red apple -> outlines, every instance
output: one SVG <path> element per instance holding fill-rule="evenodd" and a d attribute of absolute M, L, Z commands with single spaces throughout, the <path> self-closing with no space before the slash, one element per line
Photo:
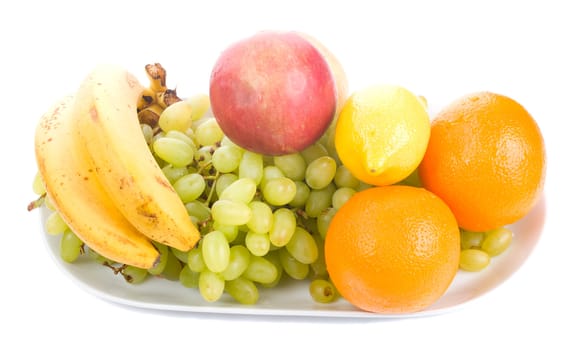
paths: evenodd
<path fill-rule="evenodd" d="M 316 142 L 324 133 L 329 126 L 337 109 L 338 97 L 338 88 L 330 64 L 319 50 L 308 39 L 296 32 L 263 31 L 231 45 L 220 55 L 211 74 L 209 95 L 214 116 L 225 134 L 235 143 L 248 150 L 266 155 L 282 155 L 301 151 Z"/>

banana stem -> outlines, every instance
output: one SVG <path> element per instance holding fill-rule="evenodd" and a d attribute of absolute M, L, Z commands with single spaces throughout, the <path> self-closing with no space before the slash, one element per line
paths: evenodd
<path fill-rule="evenodd" d="M 44 203 L 46 195 L 46 193 L 45 193 L 41 195 L 36 199 L 32 201 L 28 204 L 27 209 L 29 211 L 31 211 L 42 206 Z"/>
<path fill-rule="evenodd" d="M 145 68 L 147 75 L 150 81 L 150 86 L 153 91 L 158 92 L 162 92 L 166 90 L 166 70 L 158 63 L 153 64 L 146 64 Z"/>

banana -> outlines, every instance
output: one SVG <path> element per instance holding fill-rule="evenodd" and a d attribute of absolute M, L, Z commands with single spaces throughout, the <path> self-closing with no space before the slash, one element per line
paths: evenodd
<path fill-rule="evenodd" d="M 166 82 L 166 70 L 162 66 L 162 65 L 158 63 L 152 64 L 146 64 L 145 69 L 148 78 L 150 82 L 150 89 L 155 92 L 163 92 L 167 89 Z"/>
<path fill-rule="evenodd" d="M 137 111 L 141 111 L 157 102 L 157 96 L 155 91 L 154 91 L 150 88 L 145 88 L 143 92 L 137 103 Z"/>
<path fill-rule="evenodd" d="M 186 252 L 194 247 L 200 238 L 200 233 L 191 220 L 185 207 L 155 160 L 143 136 L 137 113 L 136 105 L 144 88 L 135 77 L 123 68 L 115 65 L 98 65 L 83 82 L 77 94 L 75 112 L 78 116 L 78 128 L 79 136 L 87 150 L 96 170 L 97 176 L 113 201 L 126 218 L 143 234 L 153 240 Z"/>
<path fill-rule="evenodd" d="M 159 253 L 148 239 L 137 231 L 125 218 L 106 193 L 97 178 L 94 169 L 87 161 L 87 157 L 78 143 L 75 116 L 71 111 L 75 100 L 71 95 L 62 99 L 41 117 L 35 133 L 35 153 L 38 166 L 49 199 L 71 229 L 83 242 L 103 256 L 115 261 L 143 268 L 152 268 L 159 260 Z"/>
<path fill-rule="evenodd" d="M 163 109 L 160 105 L 155 103 L 155 104 L 150 105 L 143 109 L 138 112 L 138 118 L 140 124 L 147 124 L 153 128 L 156 128 L 158 125 L 158 121 Z"/>

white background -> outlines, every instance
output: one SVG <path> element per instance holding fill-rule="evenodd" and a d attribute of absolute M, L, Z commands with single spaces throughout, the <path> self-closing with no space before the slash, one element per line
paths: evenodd
<path fill-rule="evenodd" d="M 235 2 L 101 1 L 90 2 L 12 1 L 2 4 L 0 27 L 1 144 L 2 268 L 0 291 L 0 348 L 28 348 L 32 346 L 71 348 L 221 348 L 225 346 L 283 348 L 377 347 L 382 348 L 524 348 L 535 344 L 539 348 L 577 348 L 578 272 L 577 190 L 575 176 L 578 146 L 577 137 L 579 15 L 572 1 L 434 1 L 428 2 L 402 1 L 384 2 L 352 1 L 239 1 Z M 352 91 L 371 83 L 401 84 L 440 105 L 471 91 L 488 90 L 509 95 L 525 106 L 538 121 L 547 143 L 548 163 L 546 191 L 547 217 L 541 240 L 527 262 L 510 280 L 475 302 L 453 312 L 433 317 L 369 321 L 273 317 L 242 317 L 154 312 L 124 307 L 97 298 L 79 288 L 56 267 L 44 245 L 38 213 L 28 213 L 25 206 L 34 196 L 30 187 L 35 170 L 33 135 L 37 118 L 59 97 L 72 92 L 91 67 L 98 62 L 120 63 L 139 75 L 145 63 L 160 62 L 169 70 L 169 85 L 176 86 L 181 95 L 207 91 L 209 73 L 219 52 L 230 43 L 262 29 L 300 30 L 315 36 L 334 52 L 346 68 Z"/>

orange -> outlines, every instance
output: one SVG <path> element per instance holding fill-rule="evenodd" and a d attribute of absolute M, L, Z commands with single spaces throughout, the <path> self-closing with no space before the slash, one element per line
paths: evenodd
<path fill-rule="evenodd" d="M 424 187 L 441 197 L 453 211 L 460 227 L 472 231 L 486 231 L 510 224 L 524 217 L 538 201 L 543 189 L 546 167 L 546 154 L 543 137 L 537 123 L 524 107 L 511 98 L 491 92 L 479 92 L 461 97 L 439 112 L 431 122 L 431 135 L 425 155 L 419 168 L 419 175 Z"/>
<path fill-rule="evenodd" d="M 428 307 L 444 294 L 457 273 L 460 253 L 460 235 L 458 226 L 452 212 L 444 202 L 432 193 L 422 188 L 397 185 L 368 188 L 355 194 L 338 210 L 329 226 L 325 242 L 325 253 L 327 268 L 330 278 L 341 295 L 352 304 L 363 310 L 381 313 L 407 313 L 419 311 Z"/>

